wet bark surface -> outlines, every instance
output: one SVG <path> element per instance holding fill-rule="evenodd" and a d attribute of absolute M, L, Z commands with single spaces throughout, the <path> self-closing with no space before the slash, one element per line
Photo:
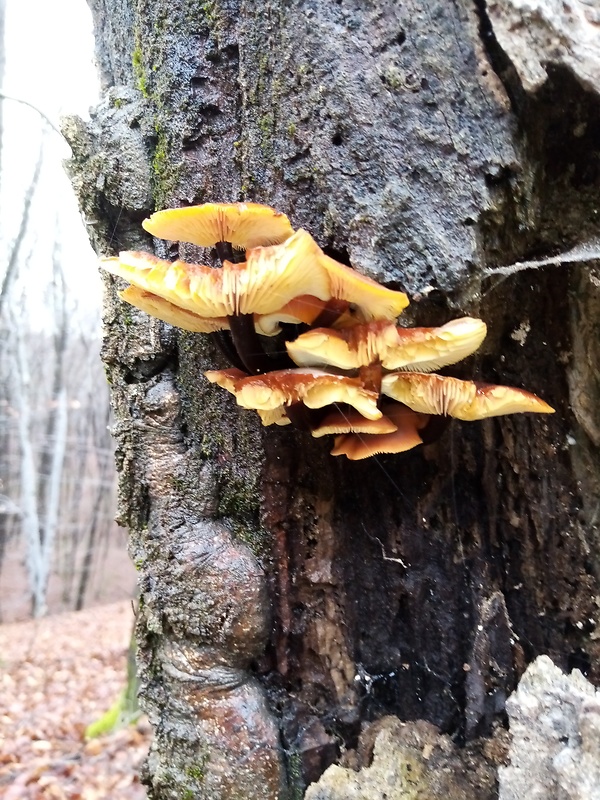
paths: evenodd
<path fill-rule="evenodd" d="M 225 365 L 206 337 L 179 333 L 121 305 L 109 288 L 105 354 L 117 417 L 122 519 L 129 527 L 143 595 L 139 636 L 142 697 L 157 730 L 147 776 L 151 797 L 295 797 L 347 748 L 354 748 L 366 723 L 388 715 L 432 723 L 459 743 L 488 734 L 505 719 L 504 700 L 531 659 L 544 652 L 562 667 L 579 667 L 598 683 L 597 592 L 598 356 L 592 315 L 599 302 L 594 270 L 566 266 L 496 277 L 493 268 L 555 253 L 597 234 L 599 101 L 562 65 L 533 96 L 525 92 L 480 3 L 310 2 L 239 2 L 93 2 L 106 98 L 88 125 L 70 121 L 74 180 L 98 246 L 104 253 L 137 248 L 209 262 L 212 254 L 149 239 L 138 223 L 157 206 L 252 199 L 274 205 L 312 233 L 328 253 L 412 297 L 406 322 L 434 326 L 466 312 L 484 318 L 490 332 L 480 354 L 447 373 L 528 388 L 557 408 L 553 417 L 514 416 L 475 423 L 454 422 L 432 443 L 411 452 L 354 463 L 328 455 L 329 443 L 295 430 L 261 430 L 256 419 L 202 379 L 201 370 Z"/>

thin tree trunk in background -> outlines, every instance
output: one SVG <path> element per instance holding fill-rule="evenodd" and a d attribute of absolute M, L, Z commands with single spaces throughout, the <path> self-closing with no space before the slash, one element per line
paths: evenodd
<path fill-rule="evenodd" d="M 25 538 L 27 551 L 27 568 L 29 577 L 33 616 L 42 616 L 46 609 L 42 547 L 39 537 L 40 521 L 37 504 L 37 473 L 31 437 L 31 412 L 29 390 L 31 380 L 25 345 L 22 336 L 17 335 L 13 355 L 13 378 L 11 384 L 11 397 L 13 406 L 17 411 L 21 470 L 20 475 L 21 491 L 20 502 L 22 513 L 22 530 Z"/>
<path fill-rule="evenodd" d="M 38 184 L 43 161 L 44 143 L 43 135 L 31 182 L 24 195 L 22 213 L 17 234 L 10 248 L 6 268 L 0 282 L 0 316 L 1 316 L 9 296 L 11 287 L 16 277 L 20 258 L 22 258 L 22 247 L 27 234 L 30 221 L 29 212 Z"/>
<path fill-rule="evenodd" d="M 84 606 L 86 592 L 90 579 L 98 544 L 98 535 L 100 531 L 100 523 L 101 511 L 104 501 L 104 495 L 103 486 L 108 482 L 110 467 L 110 461 L 104 457 L 98 466 L 99 472 L 99 482 L 98 491 L 93 506 L 87 534 L 87 540 L 83 559 L 80 570 L 75 603 L 75 609 L 80 611 Z M 106 422 L 108 427 L 108 412 Z"/>
<path fill-rule="evenodd" d="M 426 795 L 495 797 L 495 768 L 504 751 L 476 742 L 504 721 L 504 701 L 530 660 L 545 652 L 563 667 L 577 666 L 599 681 L 596 596 L 598 584 L 598 449 L 592 437 L 598 409 L 598 352 L 593 333 L 576 322 L 597 306 L 598 288 L 587 272 L 568 266 L 486 279 L 489 268 L 553 254 L 597 235 L 600 102 L 564 65 L 550 68 L 548 82 L 529 95 L 498 42 L 483 2 L 302 2 L 223 0 L 207 3 L 93 1 L 106 101 L 88 125 L 72 119 L 66 128 L 74 153 L 72 174 L 99 250 L 147 249 L 173 258 L 174 249 L 143 234 L 139 222 L 158 206 L 247 199 L 271 204 L 312 233 L 329 254 L 412 296 L 406 322 L 430 326 L 467 313 L 483 317 L 490 331 L 484 349 L 451 374 L 528 388 L 558 409 L 552 418 L 517 416 L 470 424 L 454 422 L 438 442 L 403 455 L 353 463 L 328 455 L 328 443 L 291 429 L 267 430 L 200 375 L 223 362 L 206 337 L 175 331 L 119 303 L 108 280 L 105 354 L 115 412 L 121 522 L 130 528 L 130 550 L 140 574 L 139 662 L 142 702 L 156 730 L 145 777 L 151 798 L 296 798 L 336 759 L 356 767 L 368 765 L 380 717 L 428 721 L 468 746 L 449 771 L 452 787 Z M 206 261 L 209 255 L 182 245 L 181 257 Z"/>

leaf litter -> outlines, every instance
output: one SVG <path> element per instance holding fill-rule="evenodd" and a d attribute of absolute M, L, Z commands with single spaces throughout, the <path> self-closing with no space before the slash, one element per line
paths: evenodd
<path fill-rule="evenodd" d="M 7 800 L 141 800 L 147 796 L 137 776 L 150 742 L 150 728 L 144 717 L 136 724 L 90 740 L 85 739 L 85 729 L 111 707 L 125 687 L 127 651 L 134 619 L 131 603 L 121 603 L 29 621 L 0 626 L 0 798 Z"/>

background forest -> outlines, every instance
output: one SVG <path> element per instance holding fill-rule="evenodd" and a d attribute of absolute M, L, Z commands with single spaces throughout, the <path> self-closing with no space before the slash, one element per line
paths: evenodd
<path fill-rule="evenodd" d="M 0 84 L 2 95 L 0 106 L 0 342 L 0 620 L 5 622 L 129 596 L 136 582 L 125 552 L 125 537 L 115 524 L 115 482 L 107 382 L 99 359 L 101 286 L 85 228 L 61 162 L 71 153 L 59 129 L 61 114 L 77 111 L 85 116 L 98 91 L 89 10 L 84 2 L 65 0 L 61 14 L 70 20 L 68 30 L 58 22 L 55 8 L 42 3 L 24 4 L 2 0 L 0 7 Z M 27 53 L 36 52 L 35 66 L 28 63 Z"/>

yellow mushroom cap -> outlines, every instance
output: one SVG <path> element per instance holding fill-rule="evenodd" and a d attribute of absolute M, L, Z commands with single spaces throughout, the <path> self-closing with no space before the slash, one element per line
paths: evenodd
<path fill-rule="evenodd" d="M 268 206 L 254 203 L 208 203 L 203 205 L 157 211 L 142 223 L 145 230 L 156 237 L 169 240 L 186 242 L 205 247 L 211 247 L 220 242 L 230 242 L 235 248 L 244 249 L 281 243 L 294 233 L 287 216 Z"/>
<path fill-rule="evenodd" d="M 327 273 L 318 266 L 319 247 L 306 231 L 299 231 L 279 246 L 254 248 L 248 252 L 246 262 L 236 264 L 226 261 L 220 269 L 178 261 L 171 262 L 160 259 L 148 253 L 128 251 L 120 253 L 118 258 L 101 259 L 101 266 L 108 271 L 123 278 L 139 288 L 163 298 L 178 306 L 205 318 L 222 317 L 238 314 L 273 314 L 298 296 L 310 294 L 323 301 L 330 298 Z"/>
<path fill-rule="evenodd" d="M 389 289 L 361 274 L 355 270 L 342 264 L 322 253 L 319 262 L 329 275 L 331 296 L 340 300 L 344 300 L 357 305 L 363 321 L 382 319 L 392 320 L 397 318 L 409 303 L 408 297 L 402 292 Z"/>
<path fill-rule="evenodd" d="M 229 328 L 228 318 L 204 318 L 186 309 L 180 307 L 161 297 L 134 286 L 129 286 L 128 288 L 118 293 L 121 299 L 154 317 L 184 330 L 195 332 L 208 333 Z"/>
<path fill-rule="evenodd" d="M 365 417 L 372 420 L 379 419 L 382 415 L 377 406 L 378 395 L 364 388 L 358 378 L 334 375 L 316 370 L 281 370 L 255 376 L 240 377 L 239 371 L 232 370 L 209 371 L 204 374 L 209 381 L 216 383 L 234 394 L 238 404 L 242 407 L 259 411 L 271 411 L 300 402 L 304 403 L 308 408 L 320 408 L 336 403 L 346 403 L 354 408 Z"/>
<path fill-rule="evenodd" d="M 406 405 L 415 411 L 427 414 L 446 415 L 467 421 L 477 420 L 489 417 L 514 413 L 530 412 L 539 413 L 553 413 L 554 409 L 535 395 L 517 388 L 484 384 L 431 374 L 403 372 L 385 375 L 382 380 L 382 393 Z"/>
<path fill-rule="evenodd" d="M 286 343 L 289 355 L 298 366 L 316 366 L 326 364 L 348 370 L 380 362 L 385 369 L 393 370 L 402 369 L 420 371 L 429 371 L 458 361 L 473 353 L 480 345 L 486 335 L 486 325 L 480 320 L 467 317 L 450 322 L 440 328 L 400 328 L 389 322 L 374 322 L 357 325 L 343 330 L 315 329 L 301 335 L 295 341 Z"/>
<path fill-rule="evenodd" d="M 396 426 L 396 430 L 390 433 L 370 434 L 350 433 L 336 437 L 334 447 L 331 452 L 332 455 L 345 455 L 351 460 L 360 460 L 377 454 L 405 452 L 423 443 L 419 432 L 427 423 L 428 419 L 426 415 L 419 414 L 399 404 L 387 404 L 384 408 L 386 416 Z"/>

